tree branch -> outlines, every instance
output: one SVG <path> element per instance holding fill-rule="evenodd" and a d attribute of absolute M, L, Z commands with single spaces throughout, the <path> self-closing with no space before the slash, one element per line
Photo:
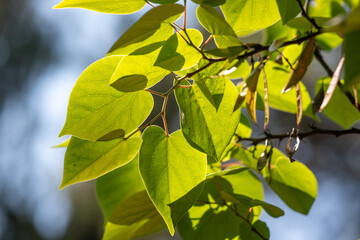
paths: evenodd
<path fill-rule="evenodd" d="M 314 19 L 309 16 L 305 10 L 303 5 L 301 1 L 302 0 L 297 0 L 299 7 L 300 5 L 301 11 L 302 16 L 303 16 L 318 30 L 322 29 L 320 28 L 322 27 L 318 26 Z"/>
<path fill-rule="evenodd" d="M 349 129 L 345 130 L 333 130 L 323 129 L 312 126 L 309 126 L 313 129 L 312 130 L 307 132 L 301 132 L 296 135 L 298 136 L 300 140 L 307 137 L 314 135 L 321 134 L 333 135 L 337 137 L 344 135 L 353 134 L 360 134 L 360 129 L 354 128 Z M 253 145 L 256 145 L 260 143 L 266 141 L 264 140 L 276 139 L 280 141 L 285 138 L 290 137 L 291 132 L 288 132 L 284 134 L 272 134 L 264 131 L 265 137 L 255 138 L 244 138 L 240 136 L 236 135 L 238 139 L 237 140 L 236 142 L 247 141 L 252 142 Z"/>

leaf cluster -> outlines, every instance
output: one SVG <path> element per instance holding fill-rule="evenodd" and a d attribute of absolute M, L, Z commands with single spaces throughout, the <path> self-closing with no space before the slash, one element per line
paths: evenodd
<path fill-rule="evenodd" d="M 264 111 L 264 130 L 271 119 L 269 108 L 296 114 L 295 122 L 299 126 L 304 115 L 318 121 L 316 112 L 320 110 L 329 118 L 346 129 L 359 120 L 358 95 L 360 88 L 359 48 L 360 36 L 360 8 L 356 0 L 316 1 L 316 6 L 301 0 L 192 0 L 197 4 L 196 17 L 206 31 L 207 40 L 199 30 L 186 27 L 186 0 L 181 5 L 175 0 L 126 0 L 64 0 L 54 8 L 83 8 L 105 13 L 128 14 L 139 11 L 147 4 L 153 6 L 115 42 L 105 57 L 90 65 L 80 76 L 71 93 L 66 120 L 60 136 L 71 135 L 71 139 L 60 146 L 66 146 L 63 180 L 60 189 L 75 183 L 96 179 L 96 191 L 104 216 L 105 233 L 103 239 L 130 239 L 151 234 L 166 227 L 173 236 L 176 227 L 184 240 L 219 239 L 270 239 L 270 232 L 265 222 L 259 219 L 262 209 L 275 218 L 285 215 L 283 210 L 264 201 L 262 179 L 293 210 L 303 214 L 309 213 L 317 193 L 317 183 L 314 174 L 303 163 L 291 159 L 299 144 L 287 151 L 287 157 L 269 141 L 247 148 L 238 143 L 237 138 L 249 138 L 252 131 L 251 122 L 258 124 L 257 111 Z M 344 57 L 335 71 L 316 81 L 316 97 L 312 100 L 302 80 L 314 56 L 327 67 L 321 56 L 321 51 L 329 51 L 344 43 Z M 169 95 L 174 93 L 180 110 L 180 130 L 169 134 L 166 118 L 166 108 Z M 239 37 L 261 30 L 266 35 L 262 42 L 244 43 Z M 173 86 L 164 93 L 153 91 L 151 87 L 168 79 L 167 75 L 173 78 Z M 154 106 L 153 96 L 163 98 L 162 110 L 152 119 L 147 119 Z M 164 129 L 151 124 L 158 118 L 163 118 Z M 346 76 L 341 81 L 340 74 L 343 64 Z M 213 40 L 216 47 L 210 50 L 207 44 Z M 290 135 L 289 144 L 296 135 L 296 131 Z M 240 110 L 246 107 L 247 115 Z M 183 16 L 183 24 L 178 21 Z"/>

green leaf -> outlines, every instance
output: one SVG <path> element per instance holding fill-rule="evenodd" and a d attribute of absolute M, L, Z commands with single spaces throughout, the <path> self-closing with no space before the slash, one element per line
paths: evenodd
<path fill-rule="evenodd" d="M 288 206 L 294 210 L 303 214 L 308 214 L 309 211 L 316 197 L 317 193 L 317 182 L 315 177 L 313 173 L 303 164 L 297 161 L 290 163 L 288 157 L 279 157 L 281 158 L 272 159 L 271 178 L 269 173 L 268 168 L 265 168 L 265 173 L 264 175 L 269 185 L 276 193 Z"/>
<path fill-rule="evenodd" d="M 317 0 L 315 4 L 311 4 L 309 7 L 308 14 L 313 17 L 332 18 L 340 14 L 344 14 L 345 13 L 345 9 L 341 6 L 342 4 L 342 0 Z"/>
<path fill-rule="evenodd" d="M 152 204 L 144 189 L 144 186 L 139 174 L 138 165 L 138 159 L 136 156 L 136 159 L 128 164 L 109 173 L 104 176 L 97 179 L 96 186 L 97 196 L 105 218 L 105 231 L 103 239 L 111 240 L 122 239 L 129 240 L 136 237 L 151 234 L 165 227 L 165 225 L 160 215 L 156 211 L 155 206 L 150 207 L 148 203 Z M 136 218 L 132 215 L 127 216 L 123 213 L 123 217 L 132 219 L 131 224 L 123 224 L 125 225 L 114 224 L 108 221 L 111 215 L 116 215 L 118 210 L 125 206 L 129 207 L 127 213 L 131 214 L 140 213 L 140 217 Z M 146 208 L 141 205 L 136 204 L 146 204 Z M 145 213 L 149 213 L 145 217 Z"/>
<path fill-rule="evenodd" d="M 285 24 L 290 20 L 294 18 L 300 13 L 301 9 L 297 1 L 298 0 L 275 0 L 277 1 L 277 5 L 280 13 L 283 24 Z M 301 1 L 304 7 L 305 0 L 301 0 Z"/>
<path fill-rule="evenodd" d="M 323 50 L 328 51 L 332 50 L 334 48 L 338 47 L 343 41 L 344 40 L 335 33 L 323 33 L 316 37 L 316 42 Z"/>
<path fill-rule="evenodd" d="M 139 11 L 145 5 L 145 1 L 141 0 L 128 0 L 124 1 L 110 0 L 64 0 L 53 8 L 83 8 L 100 12 L 104 13 L 123 14 L 128 14 Z"/>
<path fill-rule="evenodd" d="M 219 57 L 230 58 L 240 54 L 241 53 L 245 50 L 245 47 L 241 46 L 236 46 L 238 47 L 219 48 L 209 50 L 205 50 L 204 52 L 213 56 Z"/>
<path fill-rule="evenodd" d="M 206 155 L 192 148 L 186 141 L 181 131 L 177 131 L 166 137 L 164 130 L 156 126 L 153 126 L 146 129 L 143 135 L 143 144 L 140 151 L 139 164 L 139 169 L 147 191 L 155 206 L 167 224 L 170 234 L 173 235 L 175 230 L 175 226 L 180 219 L 193 204 L 196 200 L 202 188 L 202 181 L 205 180 L 206 170 Z"/>
<path fill-rule="evenodd" d="M 213 7 L 224 4 L 227 1 L 225 0 L 191 0 L 195 3 L 200 4 L 205 4 Z"/>
<path fill-rule="evenodd" d="M 98 142 L 82 140 L 75 137 L 72 137 L 65 155 L 63 180 L 61 184 L 60 189 L 75 183 L 91 180 L 103 175 L 127 163 L 133 159 L 139 151 L 142 141 L 140 137 L 133 137 L 126 140 L 119 139 L 103 142 Z"/>
<path fill-rule="evenodd" d="M 67 116 L 65 124 L 59 136 L 70 134 L 82 139 L 93 140 L 101 139 L 106 140 L 122 137 L 137 128 L 149 115 L 153 107 L 153 99 L 150 93 L 143 91 L 132 93 L 128 93 L 118 92 L 107 84 L 117 65 L 122 58 L 121 56 L 114 56 L 101 59 L 89 66 L 82 74 L 75 85 L 70 96 Z"/>
<path fill-rule="evenodd" d="M 285 25 L 282 25 L 282 23 L 280 21 L 269 27 L 265 30 L 267 38 L 265 44 L 268 45 L 272 44 L 273 41 L 281 39 L 282 40 L 287 41 L 285 40 L 290 40 L 296 37 L 296 30 Z"/>
<path fill-rule="evenodd" d="M 68 139 L 59 144 L 52 147 L 53 148 L 58 148 L 67 147 L 69 143 L 71 138 Z"/>
<path fill-rule="evenodd" d="M 233 112 L 234 107 L 238 94 L 237 90 L 231 81 L 227 79 L 220 106 L 217 108 L 212 105 L 196 83 L 190 88 L 179 88 L 175 90 L 175 95 L 181 111 L 180 116 L 182 131 L 190 144 L 200 150 L 206 153 L 212 157 L 218 160 L 220 159 L 222 154 L 233 136 L 240 120 L 240 110 Z"/>
<path fill-rule="evenodd" d="M 271 160 L 271 172 L 269 172 L 269 166 L 265 167 L 262 172 L 266 181 L 275 193 L 292 209 L 303 214 L 308 214 L 309 211 L 317 195 L 317 182 L 313 173 L 303 163 L 296 161 L 291 163 L 289 160 L 280 150 L 273 148 L 273 152 Z M 265 149 L 264 145 L 258 145 L 254 154 L 257 159 Z M 248 157 L 251 158 L 253 154 L 251 152 L 247 152 Z"/>
<path fill-rule="evenodd" d="M 191 41 L 194 46 L 199 47 L 203 40 L 202 33 L 195 29 L 187 29 L 186 32 L 182 31 L 180 33 L 176 33 L 167 40 L 163 46 L 158 56 L 154 65 L 158 66 L 171 71 L 176 71 L 189 68 L 197 64 L 202 57 L 200 53 L 187 43 Z M 186 41 L 183 39 L 185 37 Z"/>
<path fill-rule="evenodd" d="M 201 201 L 210 202 L 212 203 L 217 202 L 222 206 L 222 197 L 218 188 L 225 189 L 229 192 L 249 196 L 250 198 L 263 199 L 263 190 L 261 182 L 248 170 L 244 169 L 236 174 L 219 176 L 206 181 L 203 191 L 198 201 L 198 204 L 192 207 L 189 211 L 181 220 L 178 225 L 179 233 L 184 240 L 207 240 L 230 239 L 239 239 L 248 240 L 248 238 L 242 238 L 240 230 L 240 224 L 245 223 L 242 219 L 238 217 L 228 207 L 217 206 L 213 204 L 201 204 Z M 253 210 L 256 219 L 260 212 L 256 206 Z"/>
<path fill-rule="evenodd" d="M 216 71 L 224 64 L 221 63 L 215 63 L 215 64 L 197 74 L 193 77 L 197 85 L 204 95 L 215 108 L 218 109 L 222 101 L 225 89 L 227 78 L 218 76 Z M 206 61 L 200 61 L 199 67 L 204 66 Z"/>
<path fill-rule="evenodd" d="M 236 134 L 239 136 L 246 138 L 250 137 L 251 135 L 252 130 L 250 121 L 249 120 L 246 116 L 247 115 L 241 114 L 241 116 L 239 124 L 236 131 Z"/>
<path fill-rule="evenodd" d="M 148 88 L 154 85 L 161 80 L 170 73 L 169 71 L 164 69 L 160 67 L 154 66 L 157 56 L 159 55 L 160 49 L 154 51 L 143 55 L 134 55 L 124 56 L 113 73 L 111 77 L 109 82 L 111 86 L 120 91 L 125 92 L 138 91 L 143 89 Z"/>
<path fill-rule="evenodd" d="M 147 235 L 162 229 L 166 227 L 164 222 L 161 216 L 157 211 L 145 190 L 143 190 L 132 195 L 123 200 L 117 207 L 114 211 L 109 220 L 109 222 L 119 225 L 133 225 L 140 222 L 143 223 L 142 226 L 137 229 L 136 233 L 131 236 L 136 237 Z"/>
<path fill-rule="evenodd" d="M 295 88 L 291 90 L 285 94 L 281 94 L 281 90 L 287 81 L 289 76 L 289 69 L 274 62 L 268 61 L 265 66 L 265 70 L 268 82 L 269 102 L 270 107 L 279 110 L 291 113 L 296 113 L 297 109 Z M 300 82 L 300 87 L 302 95 L 303 109 L 303 113 L 308 116 L 315 118 L 312 111 L 311 99 L 307 90 L 305 86 Z M 262 99 L 264 96 L 264 88 L 263 84 L 259 84 L 257 90 Z"/>
<path fill-rule="evenodd" d="M 230 25 L 235 31 L 238 36 L 243 32 L 254 31 L 263 29 L 273 24 L 279 20 L 280 16 L 277 5 L 276 0 L 264 0 L 260 1 L 256 0 L 239 0 L 235 1 L 226 1 L 226 3 L 220 6 L 225 18 Z"/>
<path fill-rule="evenodd" d="M 123 166 L 117 169 L 112 171 L 96 180 L 96 192 L 99 203 L 104 215 L 104 222 L 106 223 L 109 219 L 118 205 L 128 197 L 129 197 L 135 193 L 144 190 L 144 185 L 141 179 L 138 168 L 138 156 L 136 156 L 134 160 Z"/>
<path fill-rule="evenodd" d="M 231 27 L 220 14 L 216 10 L 209 6 L 205 5 L 200 5 L 197 9 L 197 17 L 202 26 L 213 35 L 216 43 L 219 48 L 234 47 L 242 45 L 241 41 L 239 41 L 234 31 Z"/>
<path fill-rule="evenodd" d="M 182 14 L 184 10 L 184 6 L 177 4 L 166 4 L 154 8 L 150 10 L 146 13 L 122 35 L 110 49 L 108 55 L 121 55 L 138 54 L 136 50 L 142 49 L 142 51 L 152 51 L 162 46 L 165 41 L 173 34 L 173 29 L 170 24 L 179 18 Z"/>
<path fill-rule="evenodd" d="M 350 127 L 360 119 L 360 113 L 358 110 L 348 98 L 345 93 L 342 92 L 338 86 L 336 86 L 335 90 L 332 97 L 330 101 L 322 111 L 326 116 L 338 124 L 345 129 Z M 331 77 L 322 78 L 317 82 L 316 89 L 317 93 L 321 87 L 321 83 L 323 80 L 323 89 L 325 93 L 331 80 Z"/>
<path fill-rule="evenodd" d="M 226 207 L 220 207 L 216 209 L 213 208 L 209 205 L 204 205 L 200 207 L 193 207 L 183 218 L 179 223 L 178 228 L 180 235 L 183 240 L 208 240 L 231 239 L 235 239 L 239 240 L 239 225 L 244 221 L 236 216 L 231 210 Z"/>
<path fill-rule="evenodd" d="M 254 221 L 253 227 L 264 237 L 262 238 L 257 234 L 253 231 L 253 230 L 248 224 L 244 223 L 243 222 L 240 226 L 240 233 L 241 239 L 251 240 L 255 240 L 268 239 L 270 238 L 270 233 L 266 223 L 259 220 L 258 219 L 255 223 Z"/>
<path fill-rule="evenodd" d="M 165 4 L 177 2 L 179 0 L 151 0 L 150 2 L 161 4 Z"/>
<path fill-rule="evenodd" d="M 344 69 L 345 67 L 345 87 L 349 87 L 356 84 L 360 83 L 360 69 L 358 64 L 360 61 L 360 47 L 359 43 L 360 39 L 360 30 L 348 33 L 345 34 L 344 46 L 345 60 Z"/>

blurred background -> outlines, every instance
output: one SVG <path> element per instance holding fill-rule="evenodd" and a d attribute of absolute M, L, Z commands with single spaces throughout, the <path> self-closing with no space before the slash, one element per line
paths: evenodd
<path fill-rule="evenodd" d="M 59 1 L 51 0 L 0 0 L 0 7 L 0 239 L 100 239 L 102 235 L 102 215 L 96 200 L 93 182 L 77 184 L 62 190 L 58 190 L 61 181 L 63 160 L 65 150 L 50 148 L 66 140 L 57 138 L 65 119 L 69 95 L 79 75 L 89 64 L 103 57 L 112 44 L 125 30 L 149 8 L 145 7 L 141 12 L 127 16 L 108 15 L 90 11 L 77 9 L 53 10 L 52 7 Z M 308 216 L 301 215 L 289 209 L 270 190 L 266 188 L 266 200 L 284 209 L 286 213 L 284 217 L 277 219 L 272 219 L 264 213 L 262 219 L 266 221 L 271 231 L 271 240 L 300 239 L 359 239 L 360 232 L 360 136 L 351 135 L 338 138 L 320 135 L 305 139 L 295 157 L 303 162 L 313 170 L 318 180 L 318 196 Z M 281 133 L 289 131 L 295 122 L 295 116 L 271 110 L 270 127 L 273 133 Z M 315 80 L 326 74 L 315 59 L 306 77 L 306 84 L 311 95 L 314 95 Z M 173 96 L 167 109 L 171 132 L 178 128 L 178 111 Z M 341 46 L 330 54 L 324 54 L 327 62 L 334 70 L 340 58 Z M 322 121 L 320 127 L 338 129 L 338 126 L 320 115 Z M 164 231 L 146 239 L 168 239 L 168 232 Z M 196 6 L 189 4 L 189 16 L 194 15 Z M 302 124 L 303 130 L 313 120 L 306 118 Z M 163 89 L 169 88 L 172 82 L 169 78 L 164 84 Z M 194 19 L 189 19 L 189 26 L 198 27 Z M 256 34 L 255 38 L 261 38 L 261 34 Z M 254 135 L 261 132 L 261 126 Z"/>

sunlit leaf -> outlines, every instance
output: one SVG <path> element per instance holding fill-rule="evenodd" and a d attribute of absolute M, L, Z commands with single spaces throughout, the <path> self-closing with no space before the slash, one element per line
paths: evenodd
<path fill-rule="evenodd" d="M 327 105 L 322 112 L 329 118 L 338 124 L 345 129 L 350 127 L 360 119 L 360 113 L 346 95 L 342 92 L 338 86 L 336 86 L 333 95 L 331 99 Z M 316 89 L 317 93 L 322 86 L 325 92 L 328 87 L 329 83 L 332 80 L 329 78 L 322 78 L 317 82 Z M 323 80 L 323 86 L 320 85 Z"/>
<path fill-rule="evenodd" d="M 211 33 L 214 37 L 216 43 L 219 48 L 224 48 L 228 47 L 241 46 L 242 44 L 238 39 L 234 31 L 231 27 L 225 20 L 223 16 L 213 8 L 206 5 L 200 5 L 197 9 L 197 17 L 202 26 Z"/>
<path fill-rule="evenodd" d="M 154 65 L 157 57 L 160 52 L 160 48 L 154 51 L 143 55 L 134 55 L 124 56 L 113 73 L 110 79 L 109 84 L 116 89 L 123 92 L 139 91 L 140 90 L 151 87 L 161 80 L 170 73 L 170 71 Z"/>
<path fill-rule="evenodd" d="M 290 20 L 297 16 L 300 13 L 301 9 L 297 1 L 298 0 L 276 0 L 277 2 L 277 6 L 278 6 L 282 21 L 283 24 L 285 24 Z M 303 5 L 304 7 L 305 0 L 301 0 L 301 2 Z"/>
<path fill-rule="evenodd" d="M 267 166 L 262 173 L 271 188 L 288 206 L 294 210 L 303 214 L 308 214 L 317 194 L 317 182 L 313 173 L 303 163 L 296 161 L 291 163 L 288 157 L 278 150 L 274 148 L 271 160 L 271 164 L 270 171 Z M 255 158 L 258 158 L 265 149 L 264 145 L 258 145 L 255 152 Z M 248 157 L 252 159 L 253 154 L 248 151 Z"/>
<path fill-rule="evenodd" d="M 217 108 L 213 106 L 202 92 L 198 85 L 194 84 L 191 88 L 179 88 L 175 90 L 175 95 L 181 111 L 180 115 L 182 131 L 189 142 L 195 147 L 218 160 L 229 143 L 238 125 L 240 117 L 240 110 L 233 112 L 235 103 L 238 93 L 236 88 L 231 81 L 227 79 L 225 85 L 225 89 L 222 98 L 220 106 Z"/>
<path fill-rule="evenodd" d="M 280 15 L 278 9 L 276 0 L 265 0 L 261 1 L 253 0 L 240 0 L 236 1 L 226 1 L 226 3 L 220 6 L 225 18 L 230 25 L 235 31 L 237 35 L 240 35 L 242 32 L 258 30 L 265 28 L 275 23 L 280 19 Z"/>
<path fill-rule="evenodd" d="M 198 63 L 202 56 L 197 50 L 193 47 L 189 45 L 190 40 L 195 47 L 199 47 L 203 40 L 202 33 L 195 29 L 186 29 L 186 35 L 184 31 L 176 33 L 167 40 L 164 44 L 158 56 L 154 65 L 161 67 L 168 70 L 175 71 L 186 69 L 193 66 Z"/>
<path fill-rule="evenodd" d="M 182 14 L 184 10 L 184 7 L 178 4 L 169 4 L 156 7 L 150 10 L 146 13 L 122 35 L 114 44 L 109 51 L 108 55 L 119 55 L 140 54 L 133 51 L 139 51 L 143 53 L 147 51 L 152 51 L 162 46 L 162 45 L 173 33 L 173 27 L 168 23 L 171 23 L 178 19 Z M 144 3 L 143 0 L 140 1 Z"/>
<path fill-rule="evenodd" d="M 103 142 L 98 142 L 82 140 L 75 137 L 72 137 L 65 155 L 64 166 L 64 174 L 60 189 L 72 184 L 85 181 L 91 180 L 103 175 L 127 163 L 133 159 L 139 151 L 142 142 L 140 137 L 133 137 L 127 140 L 119 139 Z"/>
<path fill-rule="evenodd" d="M 110 0 L 64 0 L 53 8 L 83 8 L 96 11 L 105 13 L 122 14 L 128 14 L 139 11 L 145 5 L 145 1 L 141 0 L 128 0 L 124 1 Z"/>
<path fill-rule="evenodd" d="M 174 234 L 176 224 L 180 219 L 193 204 L 196 200 L 202 188 L 202 181 L 205 180 L 206 170 L 206 155 L 191 147 L 186 141 L 181 131 L 177 131 L 166 137 L 164 130 L 156 126 L 153 126 L 146 129 L 143 135 L 143 144 L 140 151 L 139 160 L 139 168 L 147 191 L 155 206 L 165 221 L 171 235 Z"/>
<path fill-rule="evenodd" d="M 97 140 L 112 132 L 112 138 L 119 138 L 129 133 L 139 126 L 149 115 L 153 107 L 153 99 L 150 93 L 144 91 L 140 91 L 132 93 L 126 93 L 120 92 L 109 86 L 108 82 L 117 65 L 122 58 L 118 56 L 102 58 L 89 66 L 81 75 L 74 87 L 70 96 L 66 122 L 59 136 L 71 134 L 79 138 L 90 140 Z M 109 134 L 106 139 L 109 140 Z"/>

